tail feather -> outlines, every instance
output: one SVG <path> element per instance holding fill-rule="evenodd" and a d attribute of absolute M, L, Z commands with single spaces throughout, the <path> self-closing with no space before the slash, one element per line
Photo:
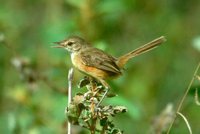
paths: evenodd
<path fill-rule="evenodd" d="M 139 55 L 147 52 L 155 48 L 160 45 L 167 40 L 164 38 L 166 37 L 162 36 L 158 38 L 138 48 L 118 58 L 117 63 L 118 67 L 123 68 L 124 66 L 128 61 L 130 59 Z"/>

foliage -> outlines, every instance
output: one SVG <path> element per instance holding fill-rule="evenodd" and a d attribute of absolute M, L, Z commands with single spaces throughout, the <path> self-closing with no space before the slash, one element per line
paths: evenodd
<path fill-rule="evenodd" d="M 66 114 L 68 118 L 68 121 L 74 125 L 78 125 L 88 129 L 89 130 L 91 134 L 94 134 L 95 132 L 99 132 L 103 134 L 105 133 L 108 134 L 121 134 L 122 132 L 120 129 L 116 128 L 110 117 L 114 117 L 116 115 L 120 113 L 123 113 L 127 111 L 127 108 L 123 106 L 116 106 L 108 105 L 106 106 L 102 105 L 98 105 L 105 91 L 103 90 L 105 90 L 101 84 L 100 85 L 94 80 L 92 80 L 87 77 L 83 79 L 79 85 L 83 85 L 80 87 L 87 86 L 88 91 L 83 94 L 82 93 L 78 93 L 73 97 L 72 101 L 67 108 L 67 110 Z M 100 126 L 100 128 L 97 127 Z M 89 81 L 87 82 L 84 81 Z M 111 96 L 106 96 L 109 97 Z"/>
<path fill-rule="evenodd" d="M 118 95 L 111 99 L 107 99 L 102 103 L 105 105 L 118 105 L 127 107 L 128 113 L 120 114 L 113 119 L 116 127 L 125 130 L 126 134 L 136 133 L 141 134 L 149 132 L 154 124 L 152 123 L 160 114 L 169 102 L 175 107 L 182 96 L 195 67 L 199 61 L 200 53 L 199 49 L 200 27 L 200 1 L 196 0 L 184 1 L 176 0 L 151 0 L 147 1 L 131 0 L 61 0 L 54 1 L 40 0 L 1 0 L 0 5 L 0 90 L 0 133 L 10 134 L 15 133 L 26 133 L 30 134 L 35 133 L 66 133 L 66 120 L 64 112 L 66 106 L 67 88 L 67 74 L 68 70 L 72 65 L 68 54 L 62 50 L 56 50 L 51 48 L 52 42 L 58 41 L 70 35 L 78 35 L 83 37 L 94 46 L 98 47 L 115 56 L 119 56 L 153 39 L 162 35 L 166 36 L 167 42 L 162 46 L 148 54 L 135 58 L 128 63 L 121 78 L 109 81 L 112 88 L 111 91 Z M 199 90 L 199 81 L 194 81 L 191 91 L 186 99 L 181 112 L 187 117 L 194 134 L 200 133 L 199 127 L 200 121 L 199 109 L 194 102 L 194 96 L 196 88 Z M 170 133 L 187 133 L 188 131 L 181 119 L 178 118 L 176 123 Z M 81 92 L 83 94 L 87 89 L 78 89 L 76 86 L 78 82 L 84 75 L 75 70 L 73 93 Z M 73 134 L 84 133 L 88 133 L 83 128 L 74 126 Z"/>

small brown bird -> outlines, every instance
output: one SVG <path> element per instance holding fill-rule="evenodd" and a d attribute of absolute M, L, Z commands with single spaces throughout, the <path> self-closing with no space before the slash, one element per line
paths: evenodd
<path fill-rule="evenodd" d="M 65 40 L 58 42 L 54 42 L 59 45 L 53 47 L 60 48 L 64 48 L 70 52 L 71 56 L 71 60 L 73 64 L 76 68 L 82 72 L 87 74 L 100 81 L 105 88 L 107 89 L 99 104 L 100 104 L 103 99 L 107 93 L 109 88 L 109 86 L 105 80 L 109 78 L 116 77 L 122 75 L 122 71 L 125 65 L 129 60 L 130 59 L 146 52 L 151 50 L 155 48 L 167 40 L 164 38 L 166 37 L 162 36 L 136 49 L 128 53 L 123 55 L 118 58 L 116 58 L 97 48 L 92 47 L 89 43 L 82 38 L 77 36 L 73 36 L 66 39 Z"/>

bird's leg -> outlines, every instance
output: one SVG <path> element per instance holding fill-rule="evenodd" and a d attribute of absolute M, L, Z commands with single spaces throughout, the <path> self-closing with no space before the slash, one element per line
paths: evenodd
<path fill-rule="evenodd" d="M 106 91 L 105 92 L 100 100 L 96 106 L 96 108 L 98 108 L 107 94 L 110 88 L 110 87 L 103 79 L 99 79 L 99 80 L 103 86 L 104 86 Z"/>
<path fill-rule="evenodd" d="M 109 88 L 107 87 L 105 87 L 106 90 L 101 99 L 97 105 L 96 107 L 98 108 L 99 106 L 100 105 L 107 94 L 109 90 Z"/>

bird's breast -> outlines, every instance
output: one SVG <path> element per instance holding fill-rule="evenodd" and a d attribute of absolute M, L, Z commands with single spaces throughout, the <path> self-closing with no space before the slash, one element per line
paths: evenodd
<path fill-rule="evenodd" d="M 105 71 L 92 66 L 89 66 L 84 63 L 84 61 L 82 61 L 82 59 L 79 54 L 73 53 L 71 55 L 71 59 L 72 63 L 76 68 L 82 72 L 91 76 L 95 78 L 98 78 L 105 79 L 109 77 L 109 73 Z"/>

